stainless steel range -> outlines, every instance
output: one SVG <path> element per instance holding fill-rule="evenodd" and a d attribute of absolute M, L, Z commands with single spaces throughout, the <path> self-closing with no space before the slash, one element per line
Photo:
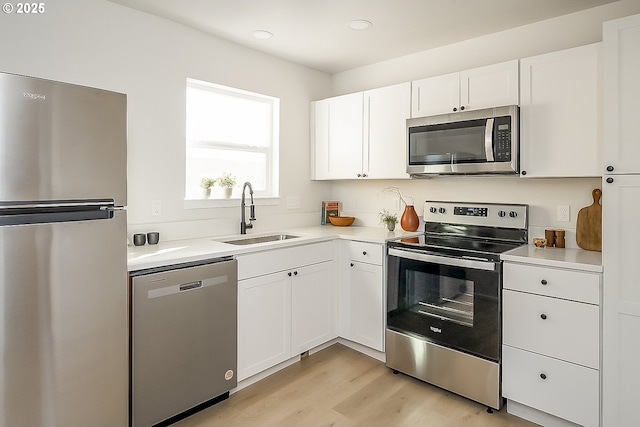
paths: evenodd
<path fill-rule="evenodd" d="M 418 237 L 393 241 L 388 244 L 387 267 L 387 293 L 386 363 L 388 367 L 428 382 L 496 409 L 502 406 L 500 373 L 501 353 L 501 302 L 502 274 L 501 253 L 527 243 L 528 205 L 426 201 L 424 207 L 425 234 Z"/>

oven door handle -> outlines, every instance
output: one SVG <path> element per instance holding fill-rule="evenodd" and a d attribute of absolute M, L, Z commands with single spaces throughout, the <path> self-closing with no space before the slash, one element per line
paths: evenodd
<path fill-rule="evenodd" d="M 496 269 L 495 263 L 487 261 L 480 261 L 465 259 L 447 257 L 417 252 L 400 250 L 401 249 L 390 248 L 387 253 L 391 256 L 419 261 L 427 262 L 452 266 L 468 268 L 480 270 L 493 271 Z"/>

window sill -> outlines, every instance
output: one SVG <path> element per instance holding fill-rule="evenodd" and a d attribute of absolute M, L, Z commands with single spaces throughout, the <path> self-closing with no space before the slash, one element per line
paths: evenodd
<path fill-rule="evenodd" d="M 240 206 L 241 202 L 241 197 L 233 197 L 235 198 L 223 199 L 199 199 L 185 200 L 184 205 L 185 209 L 203 209 L 225 207 L 232 207 L 236 208 Z M 280 205 L 280 197 L 254 197 L 254 204 L 258 206 Z M 248 206 L 250 203 L 250 196 L 245 196 L 245 202 Z"/>

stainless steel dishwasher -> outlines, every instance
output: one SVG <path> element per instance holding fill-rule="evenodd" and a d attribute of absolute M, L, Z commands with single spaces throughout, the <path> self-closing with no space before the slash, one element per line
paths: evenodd
<path fill-rule="evenodd" d="M 228 397 L 229 391 L 237 385 L 236 375 L 237 363 L 237 261 L 229 257 L 132 272 L 130 294 L 131 307 L 130 314 L 131 342 L 130 425 L 138 427 L 168 424 Z"/>

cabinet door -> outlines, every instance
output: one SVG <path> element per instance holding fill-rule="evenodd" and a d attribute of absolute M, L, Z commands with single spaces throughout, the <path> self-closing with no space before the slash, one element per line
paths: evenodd
<path fill-rule="evenodd" d="M 518 105 L 519 97 L 518 60 L 510 61 L 472 69 L 460 72 L 460 110 L 470 110 L 495 107 L 509 105 Z"/>
<path fill-rule="evenodd" d="M 458 110 L 460 101 L 459 92 L 459 72 L 419 80 L 412 82 L 411 117 L 421 117 L 449 113 Z"/>
<path fill-rule="evenodd" d="M 363 128 L 363 92 L 329 98 L 328 113 L 328 171 L 327 178 L 332 179 L 357 179 L 362 172 Z"/>
<path fill-rule="evenodd" d="M 640 40 L 640 15 L 633 16 L 605 23 L 603 29 L 604 59 L 603 63 L 604 83 L 604 166 L 614 170 L 603 172 L 616 174 L 635 173 L 640 173 L 640 102 Z"/>
<path fill-rule="evenodd" d="M 312 141 L 311 154 L 312 152 L 310 170 L 311 168 L 311 179 L 320 180 L 324 180 L 329 179 L 329 100 L 319 100 L 311 103 L 311 128 Z"/>
<path fill-rule="evenodd" d="M 384 344 L 383 340 L 385 323 L 384 318 L 385 311 L 383 293 L 384 286 L 381 266 L 355 262 L 351 262 L 349 286 L 350 290 L 350 332 L 349 336 L 351 340 L 379 351 L 384 351 Z"/>
<path fill-rule="evenodd" d="M 336 299 L 337 285 L 334 262 L 324 262 L 319 264 L 297 268 L 286 274 L 292 274 L 291 294 L 292 302 L 292 354 L 300 354 L 310 349 L 337 337 L 337 303 Z"/>
<path fill-rule="evenodd" d="M 582 177 L 602 175 L 601 160 L 600 102 L 599 77 L 598 69 L 600 44 L 594 44 L 538 56 L 521 60 L 521 101 L 520 118 L 521 175 L 527 177 Z"/>
<path fill-rule="evenodd" d="M 638 399 L 637 387 L 640 382 L 640 339 L 640 281 L 637 266 L 640 255 L 640 227 L 638 227 L 638 213 L 640 209 L 640 175 L 605 177 L 602 185 L 603 191 L 603 263 L 604 267 L 603 290 L 603 359 L 602 363 L 603 387 L 603 426 L 637 425 L 638 421 L 637 409 Z M 607 182 L 610 177 L 613 181 Z"/>
<path fill-rule="evenodd" d="M 410 178 L 406 171 L 407 161 L 406 121 L 410 116 L 411 84 L 407 82 L 364 92 L 365 119 L 363 160 L 364 166 L 363 172 L 368 178 L 381 179 L 406 179 Z"/>
<path fill-rule="evenodd" d="M 239 281 L 238 286 L 238 380 L 240 381 L 286 360 L 291 357 L 291 280 L 285 272 L 272 274 Z"/>

